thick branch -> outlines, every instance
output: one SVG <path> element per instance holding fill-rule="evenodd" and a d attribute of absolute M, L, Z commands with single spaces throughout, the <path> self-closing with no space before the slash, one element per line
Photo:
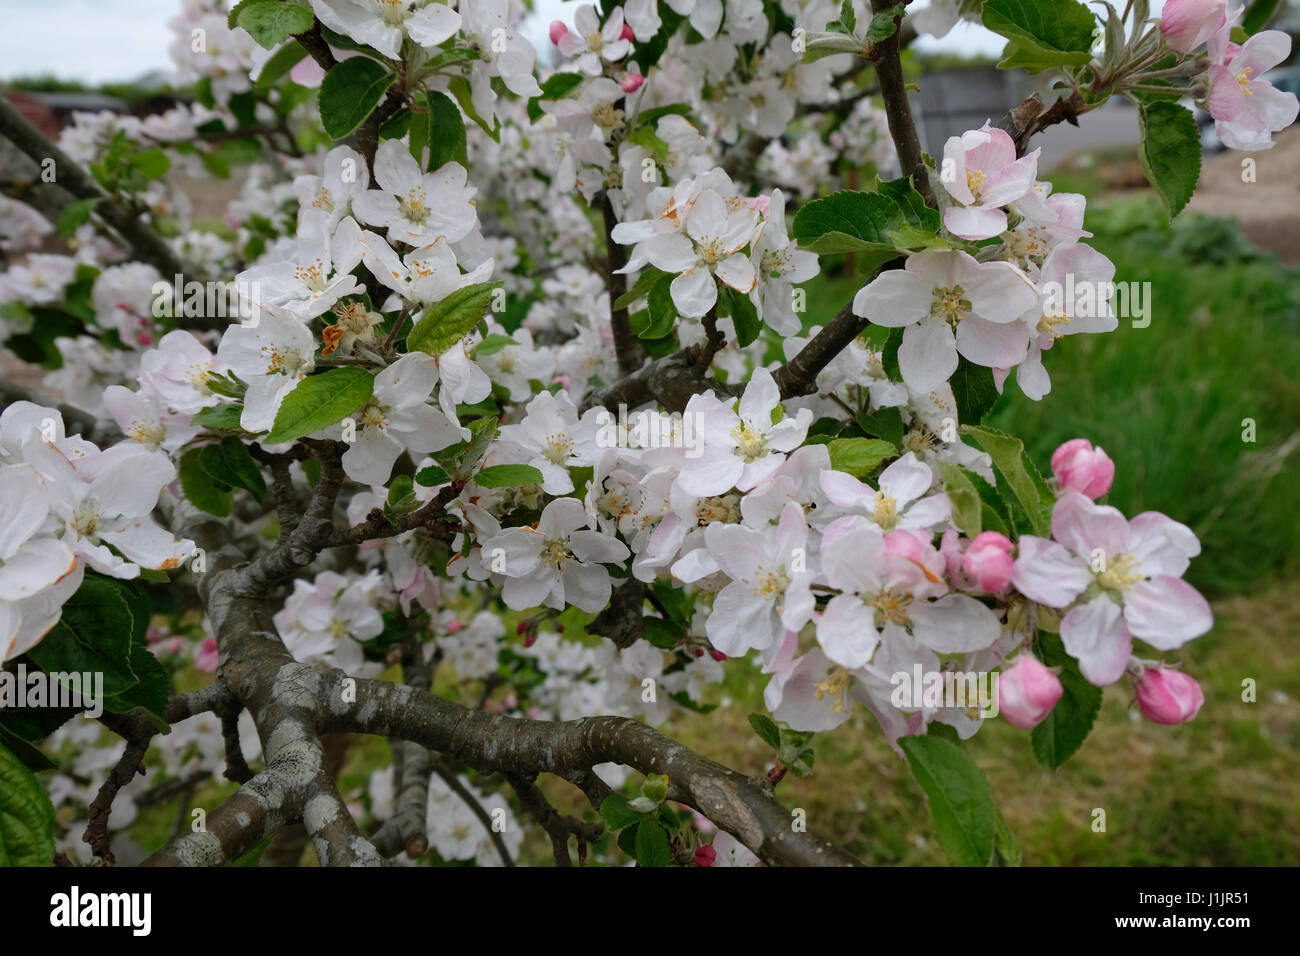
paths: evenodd
<path fill-rule="evenodd" d="M 915 186 L 928 206 L 936 205 L 913 116 L 907 97 L 906 84 L 903 75 L 900 56 L 901 31 L 897 30 L 889 38 L 872 48 L 871 57 L 875 65 L 889 129 L 899 157 L 902 174 L 911 176 Z M 871 0 L 872 11 L 877 14 L 896 5 L 890 0 Z"/>
<path fill-rule="evenodd" d="M 641 364 L 644 358 L 644 352 L 630 325 L 629 311 L 627 307 L 615 308 L 614 303 L 627 292 L 626 276 L 619 271 L 626 266 L 626 251 L 622 245 L 614 241 L 611 233 L 619 221 L 607 192 L 601 192 L 600 201 L 603 218 L 606 253 L 605 276 L 611 307 L 611 323 L 617 359 L 620 370 L 624 375 L 634 372 Z"/>
<path fill-rule="evenodd" d="M 621 717 L 597 717 L 567 722 L 533 721 L 475 711 L 423 692 L 381 681 L 356 680 L 355 701 L 347 701 L 341 692 L 342 676 L 338 672 L 321 676 L 337 688 L 321 694 L 326 703 L 322 729 L 398 736 L 452 756 L 483 772 L 499 771 L 516 776 L 533 776 L 545 772 L 567 776 L 605 762 L 624 763 L 646 774 L 666 774 L 670 782 L 668 799 L 690 805 L 742 841 L 765 862 L 775 865 L 857 865 L 856 858 L 814 834 L 794 831 L 791 816 L 763 783 L 713 762 L 640 722 Z"/>

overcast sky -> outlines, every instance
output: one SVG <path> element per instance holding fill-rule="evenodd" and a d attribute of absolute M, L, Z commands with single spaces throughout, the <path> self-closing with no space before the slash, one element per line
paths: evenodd
<path fill-rule="evenodd" d="M 166 49 L 172 37 L 165 24 L 179 8 L 178 0 L 41 0 L 35 3 L 6 3 L 0 39 L 0 79 L 45 74 L 95 83 L 114 80 L 131 80 L 153 70 L 172 68 Z M 997 55 L 1005 41 L 974 24 L 962 24 L 941 41 L 923 37 L 916 46 L 922 50 Z M 547 23 L 558 18 L 571 22 L 577 0 L 537 0 L 537 10 L 524 30 L 539 49 L 547 43 Z M 1152 2 L 1153 15 L 1162 7 L 1162 0 Z"/>

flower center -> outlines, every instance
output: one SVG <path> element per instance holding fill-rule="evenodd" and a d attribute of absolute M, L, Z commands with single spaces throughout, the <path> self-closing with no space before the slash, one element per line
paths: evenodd
<path fill-rule="evenodd" d="M 548 436 L 547 443 L 542 449 L 542 456 L 548 461 L 556 465 L 563 465 L 572 452 L 574 445 L 573 441 L 566 435 L 561 433 Z"/>
<path fill-rule="evenodd" d="M 405 197 L 398 200 L 399 208 L 404 218 L 413 223 L 423 226 L 432 214 L 427 204 L 427 197 L 422 187 L 417 187 L 409 192 Z"/>
<path fill-rule="evenodd" d="M 814 688 L 816 699 L 820 701 L 829 696 L 833 698 L 830 708 L 833 713 L 843 713 L 849 710 L 847 698 L 852 678 L 847 669 L 840 667 L 834 670 L 822 681 L 816 684 Z"/>
<path fill-rule="evenodd" d="M 552 565 L 557 571 L 562 569 L 573 557 L 569 547 L 567 538 L 547 539 L 543 546 L 541 557 L 542 563 Z"/>
<path fill-rule="evenodd" d="M 865 602 L 875 610 L 877 627 L 882 627 L 887 622 L 893 622 L 902 625 L 909 624 L 908 609 L 912 601 L 912 596 L 906 593 L 894 591 L 884 591 Z"/>
<path fill-rule="evenodd" d="M 313 200 L 312 205 L 314 208 L 321 209 L 327 212 L 333 212 L 335 205 L 331 195 L 329 189 L 322 185 L 317 191 Z"/>
<path fill-rule="evenodd" d="M 323 292 L 329 283 L 326 275 L 327 271 L 321 259 L 316 259 L 311 264 L 295 268 L 295 277 L 313 292 Z"/>
<path fill-rule="evenodd" d="M 1110 560 L 1105 570 L 1097 573 L 1096 578 L 1098 584 L 1105 590 L 1121 594 L 1131 586 L 1141 580 L 1143 576 L 1140 571 L 1138 559 L 1133 554 L 1122 554 Z"/>
<path fill-rule="evenodd" d="M 1058 311 L 1054 314 L 1044 313 L 1037 324 L 1036 331 L 1041 335 L 1048 335 L 1059 339 L 1065 333 L 1058 331 L 1058 327 L 1070 324 L 1070 319 L 1062 312 Z"/>
<path fill-rule="evenodd" d="M 1246 68 L 1236 75 L 1237 80 L 1245 96 L 1253 96 L 1253 92 L 1248 88 L 1253 70 L 1252 68 Z"/>
<path fill-rule="evenodd" d="M 702 499 L 697 508 L 697 516 L 699 524 L 703 527 L 715 522 L 726 523 L 738 523 L 739 515 L 736 495 L 727 495 Z"/>
<path fill-rule="evenodd" d="M 936 288 L 932 290 L 933 297 L 932 301 L 931 316 L 949 323 L 955 329 L 957 324 L 972 307 L 970 301 L 964 298 L 964 290 L 958 285 L 951 288 Z"/>
<path fill-rule="evenodd" d="M 977 204 L 980 200 L 980 194 L 986 178 L 984 171 L 980 170 L 969 170 L 966 175 L 968 188 Z"/>
<path fill-rule="evenodd" d="M 132 421 L 131 425 L 126 434 L 129 438 L 142 444 L 158 447 L 166 436 L 166 428 L 160 423 L 151 423 L 136 421 Z"/>
<path fill-rule="evenodd" d="M 791 583 L 789 575 L 784 566 L 773 569 L 768 569 L 760 565 L 757 569 L 756 580 L 753 590 L 754 595 L 765 598 L 771 598 L 783 595 Z"/>
<path fill-rule="evenodd" d="M 350 632 L 349 624 L 344 618 L 338 617 L 334 617 L 331 622 L 329 628 L 329 633 L 336 638 L 341 639 L 348 636 Z"/>
<path fill-rule="evenodd" d="M 884 491 L 877 491 L 875 498 L 875 505 L 874 514 L 875 520 L 882 530 L 888 531 L 893 529 L 897 522 L 897 502 L 895 498 L 886 495 Z"/>
<path fill-rule="evenodd" d="M 732 429 L 732 436 L 736 443 L 736 453 L 748 463 L 751 463 L 764 455 L 766 442 L 762 433 L 743 423 Z"/>
<path fill-rule="evenodd" d="M 401 26 L 404 22 L 406 15 L 405 7 L 407 0 L 379 0 L 379 13 L 384 23 L 389 26 Z"/>

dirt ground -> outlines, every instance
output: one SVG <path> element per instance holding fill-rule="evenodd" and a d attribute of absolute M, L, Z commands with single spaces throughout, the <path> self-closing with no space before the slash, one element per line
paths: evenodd
<path fill-rule="evenodd" d="M 1300 127 L 1293 127 L 1274 137 L 1277 143 L 1272 149 L 1251 153 L 1231 151 L 1206 155 L 1198 188 L 1188 206 L 1188 210 L 1236 220 L 1243 232 L 1261 247 L 1271 250 L 1288 263 L 1300 265 Z"/>

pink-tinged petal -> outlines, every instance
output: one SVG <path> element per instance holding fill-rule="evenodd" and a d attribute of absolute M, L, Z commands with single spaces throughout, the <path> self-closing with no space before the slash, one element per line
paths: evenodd
<path fill-rule="evenodd" d="M 1094 685 L 1104 686 L 1114 682 L 1124 674 L 1132 649 L 1132 638 L 1127 629 L 1119 606 L 1103 595 L 1070 611 L 1061 621 L 1061 635 L 1066 652 L 1078 660 L 1081 674 Z"/>
<path fill-rule="evenodd" d="M 76 560 L 71 550 L 59 540 L 52 538 L 37 538 L 28 541 L 12 556 L 0 565 L 0 601 L 20 601 L 33 597 L 75 570 Z"/>
<path fill-rule="evenodd" d="M 933 474 L 928 466 L 919 460 L 913 452 L 908 452 L 882 471 L 879 477 L 880 490 L 886 495 L 895 499 L 900 510 L 927 492 L 933 482 Z"/>
<path fill-rule="evenodd" d="M 1289 126 L 1295 121 L 1300 110 L 1300 102 L 1294 92 L 1282 92 L 1266 82 L 1256 82 L 1249 84 L 1248 89 L 1251 94 L 1251 106 L 1267 128 L 1272 131 L 1279 131 Z"/>
<path fill-rule="evenodd" d="M 1214 119 L 1232 123 L 1250 113 L 1248 99 L 1233 73 L 1223 66 L 1212 66 L 1208 73 L 1210 85 L 1206 106 Z"/>
<path fill-rule="evenodd" d="M 859 668 L 869 662 L 879 642 L 879 636 L 874 627 L 873 613 L 858 596 L 840 595 L 832 598 L 817 623 L 817 639 L 829 660 L 836 664 L 853 669 Z"/>
<path fill-rule="evenodd" d="M 1078 597 L 1092 580 L 1089 570 L 1081 560 L 1074 557 L 1060 544 L 1043 538 L 1025 535 L 1019 538 L 1019 556 L 1014 564 L 1012 582 L 1016 589 L 1034 601 L 1055 608 L 1065 607 Z"/>
<path fill-rule="evenodd" d="M 1124 594 L 1124 617 L 1132 634 L 1159 650 L 1171 650 L 1205 633 L 1212 627 L 1213 617 L 1210 607 L 1204 598 L 1195 588 L 1178 578 L 1162 575 L 1132 585 Z"/>
<path fill-rule="evenodd" d="M 959 353 L 975 364 L 991 368 L 1006 368 L 1015 366 L 1026 356 L 1029 344 L 1029 331 L 1023 323 L 1017 322 L 998 324 L 973 315 L 965 318 L 957 325 L 956 344 Z"/>
<path fill-rule="evenodd" d="M 1051 520 L 1053 537 L 1087 561 L 1091 560 L 1093 551 L 1100 548 L 1107 562 L 1125 553 L 1129 543 L 1129 526 L 1122 513 L 1113 507 L 1098 505 L 1079 492 L 1071 490 L 1062 493 L 1054 507 Z"/>
<path fill-rule="evenodd" d="M 950 206 L 944 213 L 944 226 L 951 233 L 960 238 L 974 241 L 994 237 L 1005 231 L 1008 225 L 1006 213 L 998 208 L 987 208 L 980 206 Z"/>
<path fill-rule="evenodd" d="M 966 653 L 985 649 L 995 643 L 1001 634 L 1001 625 L 993 611 L 972 597 L 958 594 L 949 594 L 932 602 L 913 603 L 908 611 L 913 627 L 913 636 L 923 646 L 940 653 Z"/>
<path fill-rule="evenodd" d="M 867 318 L 874 324 L 886 327 L 904 327 L 919 321 L 930 313 L 933 299 L 933 286 L 912 272 L 905 270 L 891 270 L 879 276 L 856 293 L 852 308 L 855 315 Z"/>
<path fill-rule="evenodd" d="M 1190 528 L 1158 512 L 1145 512 L 1134 517 L 1129 523 L 1130 531 L 1129 547 L 1138 559 L 1143 573 L 1148 576 L 1161 575 L 1180 577 L 1186 572 L 1191 560 L 1201 553 L 1200 542 Z"/>
<path fill-rule="evenodd" d="M 1039 303 L 1039 297 L 1036 287 L 1030 278 L 1013 264 L 1002 262 L 981 263 L 964 278 L 963 288 L 975 314 L 989 322 L 1000 323 L 1014 322 Z"/>
<path fill-rule="evenodd" d="M 778 610 L 782 626 L 787 630 L 798 631 L 812 619 L 816 606 L 814 597 L 808 585 L 808 575 L 799 574 L 788 587 L 778 603 Z"/>
<path fill-rule="evenodd" d="M 767 648 L 784 633 L 772 602 L 755 596 L 753 585 L 734 580 L 718 594 L 706 625 L 706 633 L 713 646 L 730 657 L 742 656 L 750 650 Z"/>
<path fill-rule="evenodd" d="M 825 655 L 815 649 L 796 660 L 787 670 L 776 673 L 764 692 L 764 702 L 773 718 L 803 732 L 816 732 L 834 729 L 852 716 L 852 701 L 842 701 L 837 697 L 819 690 L 817 685 L 824 681 L 831 666 Z"/>
<path fill-rule="evenodd" d="M 755 370 L 738 403 L 736 411 L 740 419 L 750 428 L 762 433 L 770 429 L 772 412 L 780 402 L 780 393 L 772 375 L 767 369 L 761 368 Z"/>
<path fill-rule="evenodd" d="M 1249 38 L 1238 53 L 1228 64 L 1231 70 L 1238 75 L 1249 68 L 1252 77 L 1258 77 L 1277 66 L 1289 57 L 1292 44 L 1291 37 L 1285 32 L 1278 30 L 1264 30 Z"/>
<path fill-rule="evenodd" d="M 903 379 L 911 390 L 924 393 L 947 381 L 958 367 L 958 354 L 954 335 L 947 323 L 937 320 L 927 320 L 905 329 L 898 356 Z"/>
<path fill-rule="evenodd" d="M 875 491 L 852 476 L 845 473 L 827 469 L 819 475 L 820 486 L 832 503 L 847 508 L 866 508 L 874 503 Z"/>
<path fill-rule="evenodd" d="M 707 448 L 702 455 L 693 459 L 687 459 L 676 480 L 677 486 L 686 494 L 696 497 L 706 497 L 720 495 L 734 488 L 741 479 L 745 469 L 744 461 L 730 450 Z"/>

